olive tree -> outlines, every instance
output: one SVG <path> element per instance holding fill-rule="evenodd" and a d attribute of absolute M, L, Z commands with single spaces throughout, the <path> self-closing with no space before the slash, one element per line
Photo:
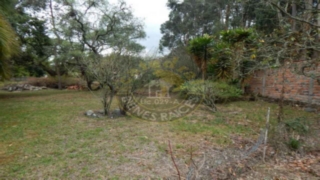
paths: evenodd
<path fill-rule="evenodd" d="M 120 79 L 127 78 L 133 78 L 132 74 L 129 75 L 135 64 L 135 58 L 144 48 L 136 41 L 146 36 L 143 27 L 143 23 L 138 19 L 134 17 L 130 8 L 122 1 L 116 4 L 111 4 L 104 0 L 79 1 L 67 0 L 56 0 L 55 2 L 64 13 L 60 13 L 59 17 L 51 17 L 57 22 L 54 28 L 57 33 L 61 33 L 60 37 L 70 43 L 74 52 L 78 53 L 73 57 L 81 68 L 82 73 L 86 75 L 86 77 L 90 77 L 90 81 L 97 81 L 101 89 L 101 102 L 102 100 L 105 115 L 109 114 L 110 106 L 114 97 L 119 90 L 120 86 L 124 84 Z"/>

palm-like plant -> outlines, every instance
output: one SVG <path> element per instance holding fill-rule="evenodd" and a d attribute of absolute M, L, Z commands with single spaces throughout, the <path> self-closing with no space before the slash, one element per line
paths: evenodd
<path fill-rule="evenodd" d="M 14 31 L 10 25 L 3 16 L 0 15 L 0 80 L 3 80 L 8 78 L 9 77 L 8 68 L 8 61 L 10 57 L 18 52 L 19 48 L 19 44 L 16 38 Z"/>
<path fill-rule="evenodd" d="M 190 41 L 189 44 L 188 49 L 190 53 L 194 56 L 194 60 L 202 72 L 202 76 L 203 80 L 206 79 L 207 65 L 207 61 L 210 57 L 209 50 L 210 47 L 213 43 L 213 38 L 210 36 L 206 34 L 204 36 L 195 38 Z"/>
<path fill-rule="evenodd" d="M 218 80 L 228 80 L 232 78 L 233 72 L 232 61 L 233 53 L 230 48 L 228 43 L 221 42 L 216 44 L 215 45 L 212 49 L 211 49 L 213 57 L 211 63 L 208 68 L 209 68 L 209 72 L 213 73 L 214 74 L 214 78 Z"/>

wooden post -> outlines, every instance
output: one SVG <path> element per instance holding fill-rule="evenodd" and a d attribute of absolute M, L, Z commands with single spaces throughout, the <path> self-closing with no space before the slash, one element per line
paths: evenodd
<path fill-rule="evenodd" d="M 270 113 L 270 107 L 268 107 L 267 118 L 266 123 L 266 127 L 264 141 L 264 145 L 263 156 L 263 160 L 265 163 L 265 157 L 267 146 L 268 132 L 269 127 Z"/>

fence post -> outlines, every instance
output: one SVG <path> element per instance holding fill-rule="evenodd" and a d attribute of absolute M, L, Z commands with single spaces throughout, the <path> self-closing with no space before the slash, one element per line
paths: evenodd
<path fill-rule="evenodd" d="M 265 158 L 267 146 L 268 132 L 269 127 L 270 113 L 270 107 L 268 107 L 267 118 L 266 123 L 266 127 L 264 141 L 263 157 L 263 162 L 265 162 Z"/>

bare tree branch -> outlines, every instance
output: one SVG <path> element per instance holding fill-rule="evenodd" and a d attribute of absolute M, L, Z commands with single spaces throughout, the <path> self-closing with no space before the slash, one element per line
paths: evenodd
<path fill-rule="evenodd" d="M 176 169 L 178 175 L 178 179 L 181 180 L 181 176 L 180 173 L 179 168 L 178 168 L 173 155 L 171 146 L 170 139 L 168 142 L 169 152 L 172 160 Z"/>
<path fill-rule="evenodd" d="M 306 23 L 314 27 L 316 27 L 320 28 L 320 26 L 316 24 L 314 24 L 310 22 L 300 18 L 298 18 L 294 16 L 293 16 L 277 5 L 276 3 L 270 2 L 270 4 L 277 8 L 279 10 L 283 13 L 290 18 L 301 22 Z"/>

